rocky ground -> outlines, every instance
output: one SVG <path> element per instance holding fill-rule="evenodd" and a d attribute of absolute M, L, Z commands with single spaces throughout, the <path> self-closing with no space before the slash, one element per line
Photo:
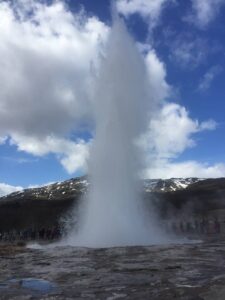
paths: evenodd
<path fill-rule="evenodd" d="M 145 181 L 144 186 L 144 196 L 147 206 L 156 208 L 163 221 L 169 217 L 180 224 L 181 219 L 184 223 L 204 220 L 213 225 L 205 232 L 204 237 L 209 236 L 203 242 L 199 242 L 174 245 L 101 249 L 93 249 L 69 247 L 44 247 L 40 249 L 31 249 L 24 246 L 21 240 L 18 245 L 0 243 L 0 299 L 96 299 L 112 300 L 116 299 L 159 300 L 168 300 L 172 299 L 185 300 L 225 300 L 225 178 L 204 180 L 194 179 L 173 179 L 165 181 Z M 79 178 L 60 183 L 56 183 L 46 187 L 27 190 L 0 198 L 0 231 L 21 230 L 31 228 L 38 229 L 61 224 L 61 220 L 77 207 L 82 195 L 88 190 L 88 184 L 85 178 Z M 219 237 L 215 232 L 214 225 L 215 220 L 219 221 L 221 228 Z"/>
<path fill-rule="evenodd" d="M 225 300 L 225 240 L 213 238 L 215 240 L 178 245 L 173 245 L 142 247 L 132 247 L 101 249 L 93 249 L 69 247 L 61 247 L 37 249 L 30 249 L 23 246 L 9 245 L 0 245 L 0 299 L 100 299 L 138 299 L 165 300 L 169 299 L 190 300 Z"/>

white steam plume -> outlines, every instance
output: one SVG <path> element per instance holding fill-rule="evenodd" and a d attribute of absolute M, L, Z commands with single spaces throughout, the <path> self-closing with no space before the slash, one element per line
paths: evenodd
<path fill-rule="evenodd" d="M 153 244 L 164 242 L 161 232 L 153 226 L 154 222 L 145 216 L 145 211 L 142 205 L 138 175 L 141 169 L 141 154 L 135 141 L 146 128 L 148 114 L 146 107 L 154 103 L 148 100 L 147 77 L 144 62 L 122 21 L 118 19 L 114 22 L 106 50 L 106 55 L 102 62 L 96 85 L 95 102 L 96 135 L 91 150 L 89 166 L 91 185 L 83 212 L 79 230 L 77 234 L 71 234 L 68 243 L 79 246 L 102 247 Z"/>

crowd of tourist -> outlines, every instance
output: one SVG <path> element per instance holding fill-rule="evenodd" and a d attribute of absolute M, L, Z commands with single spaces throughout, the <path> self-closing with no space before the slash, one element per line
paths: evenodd
<path fill-rule="evenodd" d="M 166 231 L 181 235 L 189 234 L 204 235 L 216 234 L 220 234 L 222 229 L 222 224 L 217 218 L 208 220 L 209 219 L 204 218 L 200 220 L 188 221 L 172 221 L 165 222 L 165 227 Z M 18 230 L 2 231 L 0 229 L 0 241 L 10 242 L 17 241 L 31 241 L 38 240 L 49 241 L 53 241 L 58 239 L 63 236 L 63 231 L 58 225 L 53 227 L 46 227 L 48 228 L 43 227 L 38 229 L 31 228 Z"/>
<path fill-rule="evenodd" d="M 197 234 L 202 235 L 207 234 L 205 235 L 214 234 L 220 234 L 221 232 L 222 223 L 217 218 L 213 219 L 210 219 L 204 218 L 200 220 L 187 221 L 183 221 L 171 222 L 169 226 L 168 225 L 169 230 L 175 233 L 180 234 L 186 234 L 184 233 L 191 234 Z"/>
<path fill-rule="evenodd" d="M 43 227 L 39 229 L 30 228 L 26 229 L 16 230 L 4 231 L 0 231 L 0 241 L 6 241 L 10 242 L 17 241 L 22 241 L 41 240 L 45 240 L 47 241 L 56 240 L 60 238 L 62 234 L 61 229 L 57 226 L 53 227 L 51 227 L 45 228 Z"/>

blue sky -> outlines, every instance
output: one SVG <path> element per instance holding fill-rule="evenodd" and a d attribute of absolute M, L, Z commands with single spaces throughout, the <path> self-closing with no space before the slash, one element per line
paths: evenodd
<path fill-rule="evenodd" d="M 4 190 L 12 191 L 18 188 L 43 184 L 54 181 L 59 181 L 86 173 L 88 155 L 94 132 L 93 107 L 90 101 L 91 87 L 91 65 L 97 68 L 99 53 L 103 52 L 111 27 L 110 1 L 103 0 L 63 1 L 44 1 L 21 0 L 9 2 L 0 0 L 0 79 L 2 87 L 0 94 L 0 193 L 4 194 Z M 140 50 L 149 72 L 149 83 L 153 88 L 152 94 L 161 105 L 161 111 L 154 122 L 150 122 L 145 142 L 146 160 L 145 176 L 155 178 L 183 177 L 187 176 L 208 177 L 225 177 L 225 145 L 224 141 L 225 123 L 225 103 L 224 99 L 225 73 L 225 28 L 223 22 L 225 15 L 225 0 L 189 0 L 185 1 L 171 0 L 117 0 L 115 4 L 129 31 Z"/>

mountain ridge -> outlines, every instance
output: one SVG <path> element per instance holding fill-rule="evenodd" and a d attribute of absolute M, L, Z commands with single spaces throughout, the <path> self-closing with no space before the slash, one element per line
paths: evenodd
<path fill-rule="evenodd" d="M 79 203 L 86 199 L 82 195 L 87 192 L 89 185 L 86 177 L 79 177 L 37 188 L 26 189 L 20 192 L 16 192 L 0 198 L 0 230 L 12 230 L 15 228 L 27 228 L 31 227 L 38 228 L 55 226 L 55 224 L 61 224 L 61 220 L 77 213 Z M 225 178 L 210 179 L 188 178 L 184 179 L 173 178 L 165 180 L 147 180 L 143 181 L 143 199 L 146 205 L 146 210 L 153 211 L 163 220 L 176 219 L 204 218 L 208 216 L 211 218 L 217 217 L 225 222 Z"/>
<path fill-rule="evenodd" d="M 8 199 L 17 197 L 22 198 L 27 194 L 33 197 L 45 196 L 49 199 L 53 199 L 55 196 L 59 197 L 59 192 L 63 196 L 70 195 L 77 192 L 77 191 L 82 192 L 90 185 L 86 177 L 75 177 L 77 178 L 72 178 L 61 182 L 57 182 L 46 185 L 40 186 L 41 187 L 28 188 L 5 195 L 0 197 L 0 201 Z M 167 192 L 180 190 L 185 189 L 190 185 L 205 179 L 196 178 L 191 176 L 190 178 L 181 178 L 159 179 L 143 179 L 143 185 L 145 192 Z"/>

